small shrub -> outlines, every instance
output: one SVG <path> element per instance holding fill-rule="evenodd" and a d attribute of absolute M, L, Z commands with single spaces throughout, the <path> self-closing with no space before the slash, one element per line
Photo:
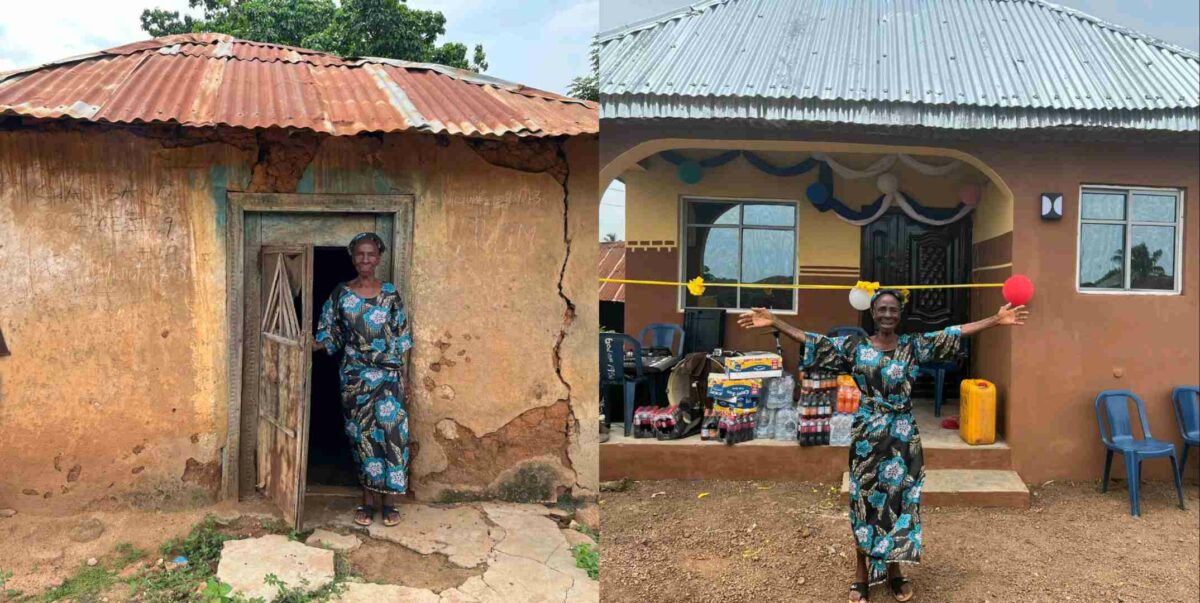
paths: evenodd
<path fill-rule="evenodd" d="M 598 580 L 599 572 L 599 554 L 591 545 L 585 544 L 580 544 L 572 547 L 572 552 L 575 559 L 577 567 L 586 570 L 589 577 L 594 580 Z"/>

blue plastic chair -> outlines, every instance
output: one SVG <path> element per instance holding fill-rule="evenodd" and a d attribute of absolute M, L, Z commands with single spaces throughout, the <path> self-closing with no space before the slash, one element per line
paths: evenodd
<path fill-rule="evenodd" d="M 657 394 L 648 375 L 644 375 L 641 353 L 641 343 L 626 334 L 608 333 L 601 333 L 599 338 L 600 380 L 601 399 L 605 399 L 605 393 L 610 385 L 621 386 L 625 436 L 630 436 L 632 432 L 632 425 L 637 386 L 643 384 L 649 387 L 652 405 L 657 406 Z M 625 374 L 624 361 L 626 347 L 632 348 L 634 361 L 635 373 L 632 378 Z"/>
<path fill-rule="evenodd" d="M 644 346 L 652 347 L 671 348 L 673 356 L 681 360 L 684 352 L 685 332 L 680 325 L 664 323 L 651 323 L 642 329 L 637 337 L 637 341 Z M 648 333 L 652 338 L 648 345 L 646 341 Z M 676 335 L 678 335 L 678 348 L 674 343 Z"/>
<path fill-rule="evenodd" d="M 918 366 L 918 374 L 931 377 L 934 383 L 934 395 L 935 417 L 941 417 L 941 410 L 944 400 L 944 386 L 947 374 L 955 372 L 960 368 L 958 362 L 941 362 L 939 363 L 927 363 Z M 960 343 L 963 354 L 969 353 L 969 340 L 964 338 Z"/>
<path fill-rule="evenodd" d="M 856 334 L 865 338 L 870 336 L 865 330 L 860 327 L 854 326 L 835 326 L 825 333 L 829 337 L 838 337 Z"/>
<path fill-rule="evenodd" d="M 1181 482 L 1174 444 L 1153 438 L 1150 432 L 1143 401 L 1133 392 L 1126 390 L 1105 390 L 1098 395 L 1095 402 L 1095 410 L 1102 442 L 1107 450 L 1102 486 L 1102 492 L 1107 492 L 1111 466 L 1114 452 L 1124 454 L 1132 516 L 1140 516 L 1140 476 L 1141 462 L 1146 459 L 1168 457 L 1171 463 L 1180 508 L 1185 510 Z M 1136 404 L 1143 435 L 1142 440 L 1134 437 L 1129 410 L 1130 399 Z"/>
<path fill-rule="evenodd" d="M 1200 448 L 1200 386 L 1183 386 L 1172 389 L 1172 399 L 1177 421 L 1184 444 L 1179 464 L 1179 471 L 1181 481 L 1184 474 L 1189 448 L 1194 447 Z"/>

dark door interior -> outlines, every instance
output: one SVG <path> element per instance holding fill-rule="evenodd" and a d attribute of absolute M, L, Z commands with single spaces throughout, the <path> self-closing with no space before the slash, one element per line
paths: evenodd
<path fill-rule="evenodd" d="M 331 356 L 323 352 L 314 352 L 312 363 L 309 447 L 307 475 L 309 484 L 327 486 L 358 486 L 357 474 L 344 428 L 341 408 L 339 366 L 341 356 Z M 316 333 L 321 310 L 337 285 L 354 279 L 356 274 L 345 247 L 316 247 L 314 251 L 313 294 L 313 318 L 312 333 Z"/>
<path fill-rule="evenodd" d="M 929 226 L 913 220 L 899 210 L 892 210 L 870 225 L 863 227 L 861 253 L 863 279 L 887 285 L 965 284 L 970 282 L 971 268 L 972 221 L 966 218 L 946 226 Z M 902 332 L 913 333 L 934 331 L 949 326 L 964 324 L 969 321 L 969 289 L 932 289 L 912 291 L 904 313 Z M 869 332 L 875 331 L 869 313 L 863 312 L 863 327 Z M 930 395 L 925 383 L 919 383 L 915 395 Z M 946 386 L 946 397 L 953 397 L 959 388 Z M 970 367 L 968 356 L 960 359 L 962 368 Z"/>

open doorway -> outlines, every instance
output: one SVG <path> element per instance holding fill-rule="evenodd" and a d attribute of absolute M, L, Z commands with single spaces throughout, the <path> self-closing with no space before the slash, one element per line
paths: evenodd
<path fill-rule="evenodd" d="M 307 482 L 310 486 L 331 487 L 358 487 L 358 481 L 349 443 L 345 434 L 340 395 L 339 356 L 313 351 L 310 398 L 310 416 Z M 313 316 L 312 333 L 316 333 L 321 310 L 338 284 L 352 280 L 357 276 L 345 247 L 314 247 L 313 300 Z"/>

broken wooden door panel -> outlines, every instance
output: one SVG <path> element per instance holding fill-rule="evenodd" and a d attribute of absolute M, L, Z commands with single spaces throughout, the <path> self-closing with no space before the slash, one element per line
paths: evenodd
<path fill-rule="evenodd" d="M 263 246 L 260 258 L 264 289 L 260 328 L 261 357 L 259 382 L 258 445 L 257 455 L 258 487 L 280 508 L 285 520 L 297 530 L 301 530 L 307 450 L 309 377 L 311 360 L 310 347 L 312 338 L 309 326 L 312 312 L 309 292 L 311 288 L 312 256 L 311 247 L 289 247 Z M 297 297 L 300 301 L 301 311 L 297 312 Z"/>

